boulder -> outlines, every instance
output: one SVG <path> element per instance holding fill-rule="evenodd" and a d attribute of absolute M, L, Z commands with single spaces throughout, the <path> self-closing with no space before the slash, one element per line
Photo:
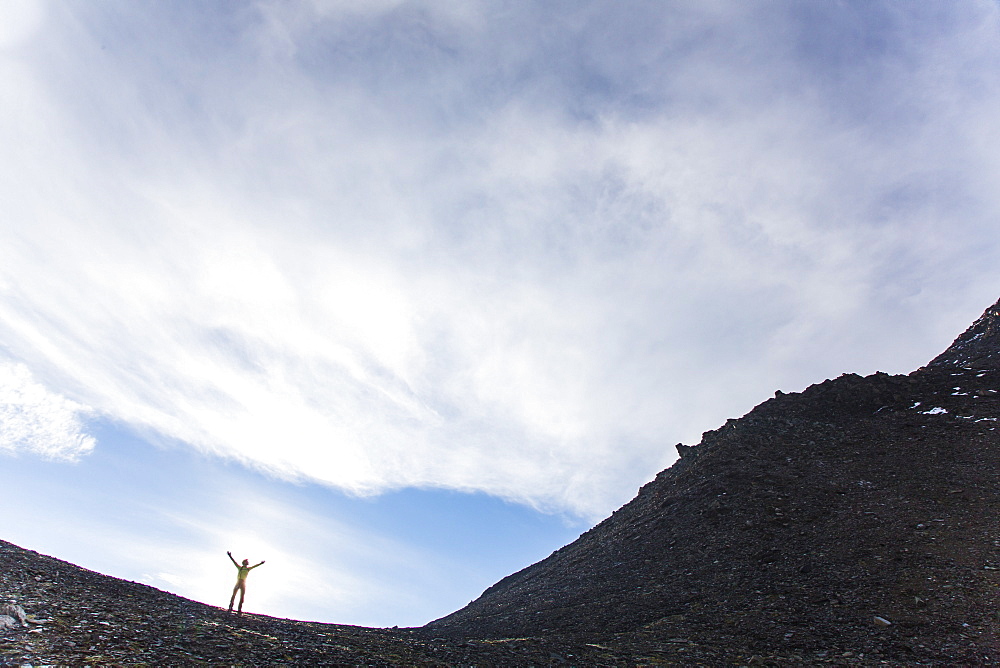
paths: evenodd
<path fill-rule="evenodd" d="M 27 617 L 25 611 L 22 606 L 15 604 L 6 604 L 0 608 L 0 628 L 14 627 L 21 626 L 25 626 L 27 622 Z M 10 622 L 6 622 L 9 618 Z"/>

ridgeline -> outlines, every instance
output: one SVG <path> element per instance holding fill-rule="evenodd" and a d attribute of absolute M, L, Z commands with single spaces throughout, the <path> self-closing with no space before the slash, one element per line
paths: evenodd
<path fill-rule="evenodd" d="M 935 360 L 908 375 L 846 375 L 767 400 L 745 416 L 709 432 L 697 446 L 677 445 L 681 458 L 640 490 L 634 499 L 587 533 L 542 561 L 499 581 L 466 607 L 419 629 L 370 629 L 245 615 L 241 618 L 139 584 L 117 580 L 0 541 L 0 604 L 10 601 L 0 634 L 0 664 L 243 665 L 438 665 L 461 666 L 573 665 L 988 665 L 1000 663 L 999 620 L 996 603 L 1000 567 L 1000 301 Z"/>

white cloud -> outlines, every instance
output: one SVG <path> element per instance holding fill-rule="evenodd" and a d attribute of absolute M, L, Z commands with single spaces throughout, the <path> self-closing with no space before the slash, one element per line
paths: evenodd
<path fill-rule="evenodd" d="M 125 31 L 94 9 L 51 14 L 45 31 L 2 64 L 0 134 L 8 158 L 0 163 L 6 223 L 0 227 L 0 331 L 12 353 L 64 394 L 118 419 L 288 477 L 309 477 L 361 494 L 410 485 L 476 490 L 599 517 L 674 456 L 670 446 L 745 411 L 776 388 L 793 389 L 844 371 L 907 370 L 929 359 L 994 297 L 997 199 L 991 111 L 998 99 L 996 8 L 980 2 L 947 11 L 949 22 L 887 9 L 804 18 L 780 3 L 753 11 L 724 4 L 635 5 L 633 14 L 596 3 L 552 12 L 541 3 L 515 13 L 486 2 L 464 11 L 388 1 L 362 12 L 336 3 L 272 3 L 211 17 L 121 9 Z"/>
<path fill-rule="evenodd" d="M 26 452 L 57 460 L 73 460 L 90 452 L 95 444 L 95 439 L 87 434 L 81 418 L 89 412 L 86 407 L 49 391 L 33 379 L 28 369 L 23 365 L 0 361 L 0 451 L 10 454 Z"/>
<path fill-rule="evenodd" d="M 45 3 L 41 0 L 7 0 L 0 8 L 0 51 L 6 48 L 14 48 L 31 38 L 42 26 L 45 16 Z"/>

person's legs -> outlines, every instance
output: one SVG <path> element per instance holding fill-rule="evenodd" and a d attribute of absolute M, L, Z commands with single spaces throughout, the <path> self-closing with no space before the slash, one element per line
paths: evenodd
<path fill-rule="evenodd" d="M 242 580 L 238 580 L 232 592 L 231 598 L 229 604 L 228 610 L 231 612 L 233 608 L 233 605 L 237 591 L 240 591 L 244 588 L 240 586 L 244 584 Z M 241 597 L 241 606 L 242 604 L 242 595 Z"/>
<path fill-rule="evenodd" d="M 241 580 L 239 584 L 240 595 L 240 599 L 238 607 L 238 614 L 242 614 L 242 607 L 245 597 L 246 586 L 245 581 Z"/>

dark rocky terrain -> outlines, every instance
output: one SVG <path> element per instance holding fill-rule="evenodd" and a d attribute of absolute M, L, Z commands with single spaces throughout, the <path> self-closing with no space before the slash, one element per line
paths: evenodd
<path fill-rule="evenodd" d="M 110 578 L 0 542 L 0 606 L 10 600 L 28 615 L 0 631 L 0 665 L 415 665 L 490 666 L 549 665 L 1000 665 L 998 589 L 1000 577 L 1000 301 L 929 366 L 905 376 L 849 374 L 811 386 L 802 393 L 778 395 L 705 436 L 697 447 L 677 445 L 682 459 L 640 490 L 636 498 L 586 534 L 541 562 L 501 580 L 466 607 L 421 629 L 371 629 L 231 614 L 144 586 Z"/>
<path fill-rule="evenodd" d="M 682 458 L 641 490 L 636 498 L 583 536 L 546 559 L 497 583 L 469 606 L 429 625 L 437 632 L 458 637 L 496 637 L 552 631 L 586 633 L 616 631 L 650 639 L 685 638 L 718 648 L 733 662 L 754 653 L 812 664 L 825 660 L 954 665 L 999 664 L 997 591 L 1000 563 L 1000 301 L 929 366 L 905 376 L 844 376 L 812 386 L 798 394 L 778 394 L 741 418 L 705 434 L 698 447 L 677 446 Z"/>
<path fill-rule="evenodd" d="M 614 649 L 563 636 L 484 640 L 447 639 L 410 629 L 379 629 L 288 620 L 249 614 L 240 616 L 143 585 L 106 576 L 0 541 L 0 666 L 172 666 L 193 665 L 234 666 L 328 665 L 335 666 L 473 666 L 564 665 L 633 665 L 644 661 L 626 649 Z M 24 620 L 4 629 L 3 618 L 13 608 L 23 610 Z"/>

